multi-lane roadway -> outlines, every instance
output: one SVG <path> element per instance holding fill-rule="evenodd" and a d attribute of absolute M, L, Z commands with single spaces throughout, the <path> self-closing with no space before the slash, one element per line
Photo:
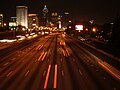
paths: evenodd
<path fill-rule="evenodd" d="M 91 54 L 90 50 L 87 50 L 86 46 L 83 46 L 83 44 L 77 40 L 68 36 L 66 36 L 63 34 L 55 34 L 55 33 L 49 35 L 35 38 L 31 40 L 26 40 L 20 43 L 17 43 L 13 44 L 13 46 L 6 49 L 0 51 L 0 90 L 120 90 L 120 85 L 119 70 L 118 70 L 114 68 L 106 62 L 103 62 L 100 57 L 102 57 L 102 56 L 98 57 L 98 56 L 94 54 L 99 52 L 95 52 L 95 50 L 94 49 Z M 105 59 L 106 57 L 103 56 Z"/>

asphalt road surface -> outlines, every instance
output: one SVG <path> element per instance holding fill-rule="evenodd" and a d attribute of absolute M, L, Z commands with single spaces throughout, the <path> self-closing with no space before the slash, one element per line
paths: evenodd
<path fill-rule="evenodd" d="M 113 71 L 113 68 L 108 66 L 107 62 L 103 62 L 100 57 L 106 58 L 107 60 L 106 56 L 102 56 L 98 57 L 99 54 L 98 54 L 93 50 L 91 54 L 90 49 L 88 50 L 85 48 L 86 46 L 80 44 L 77 40 L 63 34 L 54 34 L 56 33 L 45 36 L 39 37 L 38 37 L 32 40 L 28 40 L 17 44 L 15 44 L 7 49 L 1 50 L 0 53 L 1 53 L 0 60 L 0 90 L 120 90 L 120 80 L 116 73 L 111 71 L 111 68 Z"/>

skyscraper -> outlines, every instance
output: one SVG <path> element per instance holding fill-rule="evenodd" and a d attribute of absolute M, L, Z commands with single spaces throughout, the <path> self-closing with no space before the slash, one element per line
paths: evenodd
<path fill-rule="evenodd" d="M 39 21 L 38 14 L 28 14 L 28 27 L 31 29 L 35 27 L 37 28 L 39 25 Z"/>
<path fill-rule="evenodd" d="M 47 6 L 45 5 L 43 9 L 44 18 L 45 16 L 46 18 L 46 15 L 48 12 Z"/>
<path fill-rule="evenodd" d="M 52 24 L 56 27 L 58 26 L 58 13 L 57 12 L 53 12 L 51 15 L 51 20 Z"/>
<path fill-rule="evenodd" d="M 25 6 L 17 6 L 16 9 L 16 14 L 17 20 L 16 18 L 17 26 L 19 25 L 24 26 L 27 28 L 28 28 L 28 8 Z"/>
<path fill-rule="evenodd" d="M 48 10 L 46 5 L 45 5 L 42 11 L 43 11 L 43 15 L 44 23 L 45 27 L 48 23 L 48 17 L 47 13 L 48 15 Z"/>

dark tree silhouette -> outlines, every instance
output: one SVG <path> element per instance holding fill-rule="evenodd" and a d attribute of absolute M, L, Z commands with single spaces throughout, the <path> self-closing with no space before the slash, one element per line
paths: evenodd
<path fill-rule="evenodd" d="M 120 52 L 120 17 L 119 17 L 115 18 L 115 19 L 113 23 L 115 24 L 113 24 L 111 37 L 108 43 L 110 46 L 110 48 L 112 48 L 118 51 L 119 50 Z"/>
<path fill-rule="evenodd" d="M 111 24 L 109 23 L 105 23 L 102 27 L 102 31 L 103 31 L 102 35 L 104 39 L 109 39 L 110 37 L 111 28 Z"/>

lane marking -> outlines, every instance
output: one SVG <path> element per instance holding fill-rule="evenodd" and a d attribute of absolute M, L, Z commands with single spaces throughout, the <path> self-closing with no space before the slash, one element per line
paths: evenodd
<path fill-rule="evenodd" d="M 43 73 L 43 75 L 44 77 L 46 73 L 46 69 Z"/>
<path fill-rule="evenodd" d="M 62 59 L 61 57 L 61 61 L 62 63 Z"/>
<path fill-rule="evenodd" d="M 50 73 L 51 65 L 49 65 L 46 77 L 44 85 L 44 89 L 48 88 L 47 87 L 49 77 Z"/>
<path fill-rule="evenodd" d="M 25 75 L 25 77 L 28 75 L 30 71 L 28 70 Z"/>
<path fill-rule="evenodd" d="M 79 68 L 79 72 L 82 76 L 82 73 L 80 69 Z"/>
<path fill-rule="evenodd" d="M 3 65 L 4 66 L 5 66 L 9 64 L 9 62 L 8 62 Z"/>
<path fill-rule="evenodd" d="M 13 58 L 11 60 L 13 61 L 17 58 Z"/>
<path fill-rule="evenodd" d="M 7 75 L 8 78 L 13 72 L 14 71 L 10 71 Z"/>
<path fill-rule="evenodd" d="M 67 55 L 70 56 L 70 54 L 68 50 L 66 48 Z"/>
<path fill-rule="evenodd" d="M 64 76 L 64 71 L 62 69 L 62 76 Z"/>
<path fill-rule="evenodd" d="M 42 44 L 39 48 L 39 50 L 41 50 L 43 46 Z"/>
<path fill-rule="evenodd" d="M 18 54 L 17 57 L 18 55 L 18 57 L 22 55 Z"/>
<path fill-rule="evenodd" d="M 38 50 L 42 49 L 43 45 L 37 45 L 39 46 L 35 49 Z"/>
<path fill-rule="evenodd" d="M 41 45 L 38 45 L 36 49 L 37 51 L 38 49 Z"/>
<path fill-rule="evenodd" d="M 32 48 L 29 47 L 28 49 L 30 50 Z"/>
<path fill-rule="evenodd" d="M 56 63 L 55 67 L 54 80 L 54 86 L 53 86 L 55 90 L 57 87 L 57 65 Z"/>
<path fill-rule="evenodd" d="M 62 50 L 64 56 L 66 56 L 65 52 L 66 51 Z"/>
<path fill-rule="evenodd" d="M 36 58 L 34 62 L 35 62 L 36 64 L 37 60 Z"/>

